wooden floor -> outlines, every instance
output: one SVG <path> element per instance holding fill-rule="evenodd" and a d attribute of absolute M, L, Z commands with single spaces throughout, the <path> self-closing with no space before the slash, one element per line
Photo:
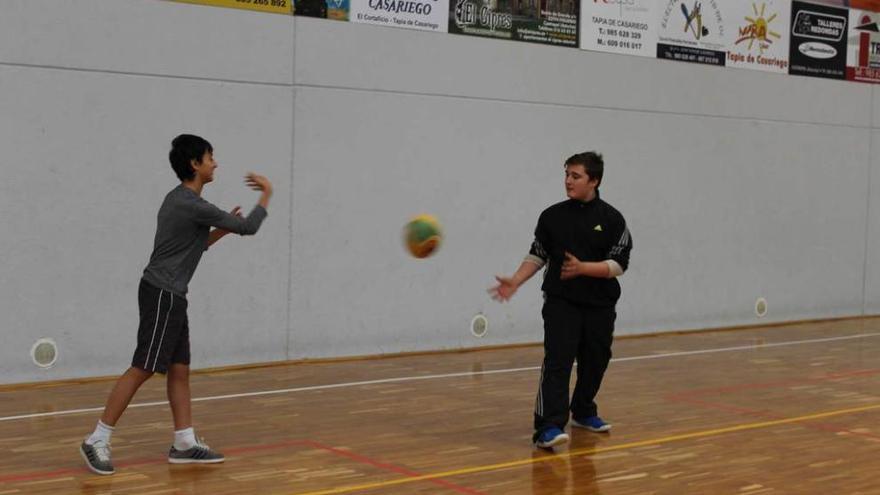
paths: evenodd
<path fill-rule="evenodd" d="M 76 448 L 92 429 L 99 413 L 111 381 L 0 389 L 0 495 L 21 494 L 389 494 L 880 494 L 880 318 L 802 324 L 771 328 L 616 340 L 615 355 L 599 397 L 600 413 L 615 426 L 609 435 L 572 430 L 572 443 L 554 454 L 535 450 L 530 444 L 532 414 L 542 352 L 540 347 L 287 366 L 201 374 L 193 377 L 194 409 L 197 433 L 228 456 L 224 464 L 208 466 L 171 466 L 164 457 L 171 442 L 171 415 L 164 401 L 164 384 L 158 376 L 146 384 L 121 420 L 112 442 L 117 474 L 104 478 L 86 472 Z"/>

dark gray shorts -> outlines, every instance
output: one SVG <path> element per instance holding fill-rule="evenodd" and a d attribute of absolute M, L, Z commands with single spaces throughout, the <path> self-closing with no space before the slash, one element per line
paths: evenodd
<path fill-rule="evenodd" d="M 150 372 L 166 373 L 170 364 L 190 364 L 190 348 L 187 312 L 187 300 L 166 290 L 158 288 L 141 279 L 138 291 L 138 298 L 140 313 L 140 321 L 137 338 L 137 346 L 132 359 L 132 366 Z"/>

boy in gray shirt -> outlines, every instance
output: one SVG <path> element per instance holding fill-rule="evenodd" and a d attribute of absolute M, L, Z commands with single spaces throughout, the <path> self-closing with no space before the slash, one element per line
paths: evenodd
<path fill-rule="evenodd" d="M 199 136 L 183 134 L 173 140 L 168 160 L 182 183 L 167 194 L 159 210 L 153 251 L 140 283 L 138 294 L 140 315 L 137 344 L 130 368 L 117 380 L 95 430 L 80 446 L 80 452 L 90 470 L 106 476 L 115 472 L 111 461 L 110 438 L 116 423 L 141 385 L 156 372 L 167 374 L 167 393 L 174 420 L 175 434 L 168 458 L 169 463 L 222 463 L 225 457 L 197 439 L 192 427 L 189 379 L 190 351 L 186 296 L 188 284 L 205 250 L 230 232 L 245 235 L 254 235 L 267 215 L 266 209 L 272 194 L 272 184 L 264 177 L 250 172 L 244 179 L 249 188 L 262 192 L 258 203 L 245 218 L 241 216 L 239 206 L 227 213 L 200 197 L 203 186 L 212 181 L 216 165 L 211 144 Z"/>

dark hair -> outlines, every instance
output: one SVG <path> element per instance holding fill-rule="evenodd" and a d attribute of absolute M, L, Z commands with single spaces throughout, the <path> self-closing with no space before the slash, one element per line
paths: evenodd
<path fill-rule="evenodd" d="M 198 136 L 187 134 L 182 134 L 173 139 L 171 144 L 172 148 L 169 154 L 169 161 L 178 178 L 182 181 L 190 180 L 195 176 L 195 172 L 191 166 L 191 161 L 194 160 L 200 164 L 205 153 L 209 152 L 213 153 L 212 145 L 206 140 Z"/>
<path fill-rule="evenodd" d="M 597 187 L 601 184 L 604 170 L 604 163 L 602 155 L 594 151 L 590 151 L 573 155 L 565 161 L 565 166 L 574 165 L 582 165 L 590 178 L 598 180 Z"/>

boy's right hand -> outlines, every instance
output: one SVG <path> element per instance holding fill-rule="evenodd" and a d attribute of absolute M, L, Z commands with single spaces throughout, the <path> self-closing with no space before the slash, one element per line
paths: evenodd
<path fill-rule="evenodd" d="M 272 190 L 272 186 L 270 181 L 264 176 L 250 172 L 245 177 L 245 182 L 251 189 L 264 192 L 271 194 Z"/>
<path fill-rule="evenodd" d="M 493 299 L 499 302 L 506 302 L 515 294 L 519 286 L 513 278 L 511 277 L 496 276 L 497 285 L 490 288 L 487 291 Z"/>

